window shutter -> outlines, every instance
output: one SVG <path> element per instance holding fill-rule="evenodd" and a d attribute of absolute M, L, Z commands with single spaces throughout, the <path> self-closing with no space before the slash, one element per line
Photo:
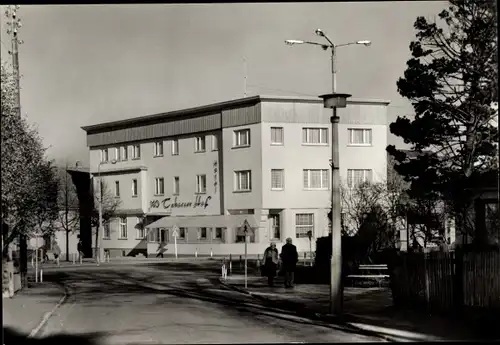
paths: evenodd
<path fill-rule="evenodd" d="M 200 240 L 201 238 L 201 228 L 197 228 L 197 239 Z"/>

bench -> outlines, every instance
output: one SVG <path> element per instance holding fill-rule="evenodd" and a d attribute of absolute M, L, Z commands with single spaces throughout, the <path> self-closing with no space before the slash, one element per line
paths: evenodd
<path fill-rule="evenodd" d="M 386 273 L 388 269 L 387 265 L 383 264 L 379 264 L 377 265 L 359 265 L 358 270 L 361 271 L 361 274 L 355 274 L 349 275 L 346 277 L 352 279 L 353 285 L 354 287 L 354 281 L 357 279 L 375 279 L 380 287 L 383 280 L 391 277 Z M 363 273 L 364 270 L 367 273 Z"/>

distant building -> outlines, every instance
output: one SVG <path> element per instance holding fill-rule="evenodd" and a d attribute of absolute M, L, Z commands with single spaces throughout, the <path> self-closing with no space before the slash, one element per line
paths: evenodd
<path fill-rule="evenodd" d="M 112 256 L 126 256 L 141 253 L 150 257 L 165 249 L 168 255 L 174 252 L 173 227 L 178 227 L 177 236 L 179 255 L 208 254 L 242 254 L 244 249 L 242 225 L 246 220 L 252 228 L 248 249 L 250 254 L 261 254 L 271 241 L 276 241 L 279 248 L 287 237 L 292 237 L 299 251 L 309 251 L 308 230 L 313 232 L 313 251 L 316 238 L 329 234 L 327 214 L 330 207 L 331 110 L 324 108 L 321 99 L 254 96 L 200 107 L 83 127 L 87 134 L 87 142 L 90 152 L 90 172 L 94 180 L 94 190 L 99 191 L 98 176 L 120 202 L 115 218 L 105 227 L 101 247 Z M 349 187 L 364 181 L 385 181 L 387 174 L 387 101 L 350 99 L 347 108 L 337 110 L 340 117 L 339 133 L 341 178 Z"/>

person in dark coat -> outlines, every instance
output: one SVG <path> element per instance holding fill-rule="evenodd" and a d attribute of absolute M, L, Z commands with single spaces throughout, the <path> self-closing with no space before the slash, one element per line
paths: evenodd
<path fill-rule="evenodd" d="M 84 255 L 83 248 L 83 243 L 81 239 L 80 239 L 77 245 L 77 249 L 79 257 L 80 264 L 84 263 L 83 262 Z"/>
<path fill-rule="evenodd" d="M 271 243 L 269 247 L 265 250 L 264 255 L 264 266 L 265 274 L 268 278 L 268 285 L 273 287 L 274 283 L 274 278 L 276 274 L 279 258 L 279 254 L 275 243 Z"/>
<path fill-rule="evenodd" d="M 284 275 L 285 280 L 284 283 L 286 288 L 293 287 L 294 279 L 294 274 L 298 260 L 298 254 L 296 246 L 292 244 L 292 239 L 287 237 L 286 243 L 282 248 L 281 256 L 282 264 L 282 268 Z"/>

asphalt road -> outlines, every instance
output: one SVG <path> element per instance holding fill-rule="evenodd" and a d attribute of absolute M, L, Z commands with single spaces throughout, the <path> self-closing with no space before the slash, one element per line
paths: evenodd
<path fill-rule="evenodd" d="M 212 271 L 208 268 L 186 263 L 164 263 L 147 265 L 107 265 L 88 267 L 51 269 L 44 272 L 44 279 L 64 283 L 69 293 L 69 298 L 52 316 L 36 337 L 45 337 L 65 333 L 85 339 L 92 344 L 144 344 L 221 343 L 302 342 L 362 342 L 383 341 L 379 338 L 366 336 L 346 327 L 324 324 L 267 307 L 251 297 L 226 289 L 218 284 L 216 266 Z"/>

